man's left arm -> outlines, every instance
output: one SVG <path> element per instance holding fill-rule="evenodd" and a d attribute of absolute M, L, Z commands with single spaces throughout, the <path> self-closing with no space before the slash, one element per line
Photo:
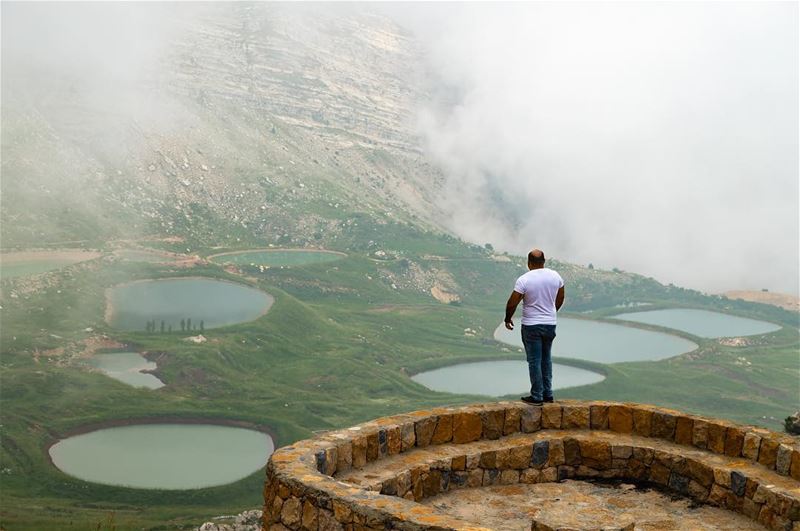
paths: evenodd
<path fill-rule="evenodd" d="M 523 298 L 523 294 L 513 290 L 506 304 L 505 318 L 504 322 L 505 326 L 508 330 L 514 330 L 514 324 L 512 320 L 513 315 L 515 312 L 517 307 Z"/>

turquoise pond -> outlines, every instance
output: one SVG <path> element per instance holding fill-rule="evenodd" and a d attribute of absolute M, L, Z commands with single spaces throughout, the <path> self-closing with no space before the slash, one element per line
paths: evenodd
<path fill-rule="evenodd" d="M 268 311 L 274 301 L 272 296 L 255 288 L 232 282 L 193 277 L 189 278 L 163 279 L 134 282 L 113 287 L 107 291 L 107 304 L 106 321 L 116 329 L 144 331 L 148 321 L 155 320 L 158 331 L 162 320 L 166 330 L 171 326 L 173 332 L 181 332 L 181 321 L 190 320 L 194 330 L 218 327 L 255 320 Z"/>
<path fill-rule="evenodd" d="M 296 249 L 298 250 L 276 249 L 274 250 L 259 250 L 220 254 L 209 257 L 211 261 L 218 263 L 229 263 L 241 266 L 248 266 L 246 265 L 275 267 L 286 266 L 297 266 L 324 263 L 339 260 L 347 255 L 333 251 Z"/>
<path fill-rule="evenodd" d="M 428 388 L 436 391 L 461 394 L 473 394 L 496 397 L 512 394 L 527 394 L 530 389 L 527 363 L 524 361 L 508 360 L 489 361 L 462 363 L 424 372 L 413 376 L 412 380 Z M 597 383 L 606 378 L 601 374 L 580 368 L 559 364 L 553 364 L 553 389 L 557 389 Z"/>
<path fill-rule="evenodd" d="M 104 484 L 149 489 L 193 489 L 226 484 L 242 479 L 263 467 L 274 448 L 272 439 L 265 433 L 243 428 L 203 424 L 144 424 L 103 429 L 61 440 L 50 448 L 49 453 L 54 465 L 67 474 L 86 481 Z"/>
<path fill-rule="evenodd" d="M 722 313 L 695 309 L 666 309 L 660 310 L 626 313 L 614 316 L 615 319 L 650 324 L 683 331 L 703 338 L 737 337 L 764 334 L 780 330 L 780 326 L 772 323 L 740 317 Z"/>
<path fill-rule="evenodd" d="M 140 354 L 135 352 L 114 352 L 116 353 L 94 354 L 88 363 L 110 377 L 132 386 L 153 389 L 157 389 L 164 386 L 163 382 L 153 375 L 142 371 L 156 370 L 156 363 L 150 362 Z"/>
<path fill-rule="evenodd" d="M 571 318 L 558 317 L 557 336 L 553 344 L 553 356 L 579 359 L 603 363 L 612 363 L 632 361 L 652 361 L 668 358 L 694 350 L 698 346 L 690 341 L 674 335 L 596 321 Z M 521 348 L 522 344 L 518 321 L 515 330 L 510 332 L 502 324 L 495 330 L 494 337 L 499 341 Z"/>

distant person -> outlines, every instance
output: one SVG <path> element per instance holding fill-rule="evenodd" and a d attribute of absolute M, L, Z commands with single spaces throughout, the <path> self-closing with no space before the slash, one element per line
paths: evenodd
<path fill-rule="evenodd" d="M 553 341 L 556 336 L 557 311 L 562 307 L 565 296 L 564 281 L 556 271 L 544 267 L 545 263 L 544 253 L 538 249 L 534 249 L 528 253 L 528 272 L 518 278 L 513 291 L 506 304 L 505 326 L 509 331 L 514 329 L 512 318 L 520 301 L 524 301 L 523 306 L 521 333 L 529 369 L 529 375 L 531 386 L 530 395 L 520 398 L 524 402 L 534 405 L 541 405 L 545 402 L 553 402 L 551 349 Z"/>

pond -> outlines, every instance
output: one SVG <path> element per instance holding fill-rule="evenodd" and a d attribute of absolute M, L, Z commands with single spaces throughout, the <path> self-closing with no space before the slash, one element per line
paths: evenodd
<path fill-rule="evenodd" d="M 272 250 L 259 250 L 225 253 L 209 256 L 210 260 L 217 263 L 231 263 L 236 265 L 245 266 L 249 265 L 274 267 L 308 265 L 329 262 L 339 260 L 347 255 L 335 251 L 319 250 L 293 249 L 274 249 Z"/>
<path fill-rule="evenodd" d="M 233 282 L 194 277 L 140 281 L 119 285 L 107 290 L 106 321 L 115 329 L 145 331 L 149 321 L 155 321 L 155 332 L 161 332 L 161 323 L 164 322 L 164 331 L 182 332 L 199 331 L 254 320 L 267 312 L 275 300 L 272 296 L 254 288 Z"/>
<path fill-rule="evenodd" d="M 85 251 L 33 251 L 29 252 L 13 252 L 0 254 L 0 279 L 34 275 L 63 268 L 76 263 L 93 259 L 99 257 L 101 253 Z"/>
<path fill-rule="evenodd" d="M 709 338 L 730 337 L 736 337 L 763 334 L 778 330 L 782 327 L 772 323 L 711 311 L 692 309 L 666 309 L 649 311 L 625 313 L 614 316 L 616 319 L 656 325 L 679 330 L 701 337 Z"/>
<path fill-rule="evenodd" d="M 243 428 L 203 424 L 143 424 L 103 429 L 61 440 L 50 448 L 49 453 L 54 465 L 67 474 L 83 480 L 102 484 L 151 489 L 193 489 L 230 483 L 246 477 L 264 466 L 274 447 L 272 439 L 265 433 Z"/>
<path fill-rule="evenodd" d="M 157 389 L 164 386 L 163 382 L 155 376 L 141 371 L 156 370 L 157 364 L 149 361 L 137 352 L 115 352 L 115 353 L 95 354 L 89 361 L 90 365 L 100 370 L 108 376 L 132 386 L 153 389 Z"/>
<path fill-rule="evenodd" d="M 497 397 L 515 393 L 528 393 L 530 389 L 527 362 L 514 360 L 487 361 L 463 363 L 424 372 L 413 376 L 412 380 L 428 388 L 436 391 L 461 394 L 473 394 Z M 601 374 L 580 368 L 559 364 L 553 364 L 553 390 L 597 383 L 606 378 Z"/>
<path fill-rule="evenodd" d="M 557 336 L 553 345 L 553 356 L 566 357 L 604 363 L 612 363 L 632 361 L 651 361 L 665 359 L 694 350 L 698 345 L 678 336 L 596 321 L 559 317 L 557 328 Z M 499 341 L 521 348 L 522 344 L 519 329 L 520 325 L 517 321 L 515 331 L 507 331 L 502 323 L 496 330 L 494 336 Z"/>

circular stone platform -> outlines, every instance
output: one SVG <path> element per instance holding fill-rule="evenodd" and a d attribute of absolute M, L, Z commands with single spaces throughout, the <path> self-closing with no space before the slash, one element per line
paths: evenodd
<path fill-rule="evenodd" d="M 276 451 L 269 460 L 265 487 L 264 530 L 308 529 L 331 530 L 350 529 L 467 530 L 484 529 L 579 530 L 686 529 L 800 529 L 800 444 L 791 436 L 651 406 L 626 403 L 565 401 L 537 407 L 511 401 L 453 408 L 440 408 L 384 418 L 296 443 Z"/>

